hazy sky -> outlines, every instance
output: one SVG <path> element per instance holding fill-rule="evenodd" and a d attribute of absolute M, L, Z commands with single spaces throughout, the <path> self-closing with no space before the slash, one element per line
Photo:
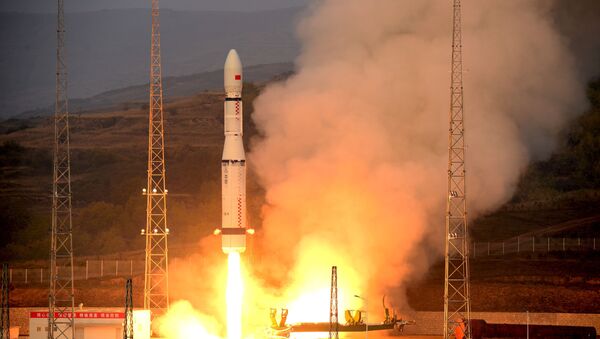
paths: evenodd
<path fill-rule="evenodd" d="M 161 0 L 160 3 L 161 8 L 168 8 L 178 10 L 226 10 L 249 11 L 256 11 L 298 6 L 303 6 L 311 0 Z M 88 11 L 106 9 L 129 8 L 141 8 L 150 7 L 151 0 L 65 0 L 65 10 L 70 12 L 81 11 Z M 50 0 L 0 0 L 0 11 L 37 12 L 51 12 L 55 11 L 56 5 L 56 1 Z"/>

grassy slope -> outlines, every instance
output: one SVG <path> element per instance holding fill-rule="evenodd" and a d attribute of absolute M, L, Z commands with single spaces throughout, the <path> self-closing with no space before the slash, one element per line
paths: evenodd
<path fill-rule="evenodd" d="M 591 105 L 588 111 L 572 122 L 563 134 L 560 148 L 547 160 L 531 164 L 523 175 L 513 199 L 499 210 L 486 216 L 481 217 L 472 224 L 472 237 L 477 241 L 496 241 L 516 236 L 523 233 L 561 223 L 565 221 L 587 217 L 600 214 L 600 78 L 589 84 L 587 95 Z M 563 232 L 560 236 L 598 236 L 600 224 L 597 223 Z"/>
<path fill-rule="evenodd" d="M 138 107 L 120 111 L 82 114 L 73 118 L 73 180 L 77 242 L 87 246 L 75 249 L 80 254 L 98 254 L 143 247 L 137 234 L 144 223 L 144 199 L 138 194 L 145 183 L 147 130 L 146 110 Z M 473 236 L 478 241 L 504 239 L 524 232 L 571 219 L 598 213 L 600 168 L 598 164 L 600 113 L 600 86 L 598 82 L 590 86 L 591 109 L 575 121 L 564 137 L 564 146 L 548 161 L 533 164 L 524 175 L 515 198 L 500 210 L 473 222 Z M 175 100 L 166 105 L 167 156 L 170 222 L 173 230 L 172 245 L 194 242 L 210 232 L 219 223 L 219 184 L 222 120 L 222 94 L 206 92 L 193 96 Z M 473 309 L 477 311 L 495 311 L 600 312 L 600 257 L 567 257 L 534 261 L 521 257 L 507 258 L 503 261 L 473 260 L 472 271 Z M 51 123 L 49 119 L 33 118 L 3 122 L 5 134 L 0 136 L 1 152 L 0 216 L 4 231 L 8 228 L 9 237 L 3 237 L 1 254 L 8 258 L 46 258 L 47 242 L 38 236 L 47 231 L 50 202 L 47 194 L 51 177 L 50 168 Z M 411 283 L 407 293 L 410 307 L 420 310 L 442 310 L 443 266 L 435 265 L 423 280 Z M 122 286 L 122 281 L 103 282 L 102 293 L 92 291 L 81 294 L 81 301 L 89 305 L 120 304 L 121 293 L 107 292 Z M 20 305 L 45 305 L 45 285 L 28 289 L 16 288 L 14 295 Z M 263 193 L 250 173 L 249 188 L 250 223 L 258 225 Z M 245 92 L 246 119 L 252 110 L 252 99 L 258 94 L 258 88 L 247 86 Z M 249 138 L 257 133 L 248 118 L 245 129 Z M 597 228 L 593 225 L 579 232 L 597 235 Z"/>
<path fill-rule="evenodd" d="M 145 108 L 139 107 L 126 110 L 75 115 L 71 121 L 72 171 L 75 241 L 75 251 L 81 255 L 110 253 L 144 247 L 138 232 L 145 223 L 145 200 L 140 191 L 146 185 L 147 115 Z M 198 95 L 174 100 L 166 105 L 165 112 L 167 181 L 170 194 L 168 204 L 173 244 L 194 242 L 208 234 L 220 223 L 220 202 L 217 198 L 220 191 L 220 159 L 222 148 L 222 93 L 204 92 Z M 0 221 L 7 236 L 0 239 L 0 257 L 26 259 L 45 258 L 47 254 L 47 242 L 38 234 L 46 234 L 49 223 L 51 179 L 51 167 L 52 123 L 50 119 L 35 118 L 26 120 L 28 128 L 20 129 L 0 136 L 1 153 Z M 251 172 L 248 179 L 250 223 L 256 225 L 263 195 Z M 249 118 L 252 108 L 252 102 L 259 89 L 247 84 L 244 94 L 246 112 L 244 124 L 248 139 L 254 134 L 255 129 Z M 5 130 L 21 125 L 23 121 L 9 121 L 4 123 Z"/>
<path fill-rule="evenodd" d="M 531 164 L 520 180 L 519 186 L 514 198 L 499 210 L 476 220 L 471 224 L 472 239 L 476 241 L 496 241 L 510 238 L 524 233 L 543 229 L 566 221 L 600 215 L 600 78 L 589 85 L 588 92 L 591 108 L 572 123 L 563 135 L 562 146 L 547 160 Z M 542 254 L 471 259 L 471 285 L 472 307 L 473 311 L 510 311 L 600 313 L 600 252 L 594 253 L 567 253 L 549 256 Z M 443 263 L 439 263 L 431 268 L 425 278 L 411 283 L 408 289 L 408 304 L 418 310 L 443 310 L 443 284 L 444 270 Z M 596 222 L 550 234 L 554 236 L 594 237 L 600 238 L 600 224 Z"/>

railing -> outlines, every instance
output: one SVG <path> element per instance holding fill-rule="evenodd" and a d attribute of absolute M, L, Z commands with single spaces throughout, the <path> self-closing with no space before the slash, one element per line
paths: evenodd
<path fill-rule="evenodd" d="M 521 236 L 501 242 L 473 242 L 470 253 L 473 258 L 488 256 L 500 256 L 508 254 L 521 253 L 552 253 L 561 252 L 594 251 L 600 250 L 600 238 L 573 238 Z"/>
<path fill-rule="evenodd" d="M 136 260 L 86 260 L 84 265 L 73 266 L 74 272 L 73 276 L 74 280 L 85 280 L 99 278 L 121 277 L 126 278 L 144 273 L 144 261 Z M 48 282 L 49 276 L 49 268 L 9 268 L 9 282 L 16 284 L 20 283 L 29 284 L 40 283 L 42 284 Z"/>

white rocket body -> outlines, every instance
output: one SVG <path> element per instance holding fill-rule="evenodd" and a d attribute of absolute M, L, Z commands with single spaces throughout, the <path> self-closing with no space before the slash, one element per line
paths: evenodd
<path fill-rule="evenodd" d="M 242 93 L 242 64 L 236 51 L 232 49 L 227 56 L 224 67 L 224 84 L 226 95 L 224 106 L 224 131 L 225 137 L 222 161 L 222 225 L 221 229 L 222 239 L 222 249 L 224 253 L 239 252 L 244 252 L 246 248 L 246 175 L 245 152 L 243 142 L 243 114 L 241 97 Z"/>

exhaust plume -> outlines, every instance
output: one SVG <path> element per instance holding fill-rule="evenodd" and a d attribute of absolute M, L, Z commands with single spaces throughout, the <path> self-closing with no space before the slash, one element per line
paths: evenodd
<path fill-rule="evenodd" d="M 283 283 L 287 296 L 301 297 L 303 286 L 311 286 L 315 280 L 328 291 L 329 267 L 337 264 L 341 273 L 353 278 L 339 281 L 347 296 L 363 292 L 375 298 L 390 292 L 396 296 L 396 306 L 403 304 L 401 289 L 407 278 L 424 271 L 428 262 L 442 254 L 446 187 L 451 37 L 451 1 L 421 1 L 379 0 L 368 4 L 362 0 L 325 0 L 314 3 L 298 27 L 303 49 L 296 63 L 297 72 L 285 81 L 269 85 L 256 101 L 253 118 L 263 137 L 254 141 L 249 160 L 266 191 L 261 245 L 268 268 L 263 272 Z M 565 123 L 584 108 L 583 85 L 566 41 L 554 25 L 551 15 L 553 1 L 465 1 L 463 5 L 463 25 L 468 206 L 471 218 L 498 207 L 512 196 L 521 172 L 530 160 L 547 157 L 555 146 L 557 135 Z M 322 314 L 326 321 L 329 300 L 326 294 Z M 423 243 L 437 249 L 437 253 L 425 253 Z"/>
<path fill-rule="evenodd" d="M 394 307 L 405 307 L 403 287 L 407 280 L 425 272 L 430 262 L 439 259 L 443 251 L 448 136 L 451 35 L 451 1 L 412 0 L 323 0 L 314 2 L 297 28 L 303 49 L 296 62 L 296 73 L 286 80 L 269 85 L 255 101 L 253 118 L 262 136 L 252 142 L 249 164 L 267 193 L 257 234 L 249 239 L 248 251 L 241 257 L 249 271 L 241 270 L 244 288 L 242 337 L 248 338 L 261 331 L 268 322 L 269 308 L 289 308 L 288 324 L 298 321 L 328 321 L 330 266 L 338 265 L 338 294 L 340 315 L 347 309 L 380 309 L 379 297 L 390 294 Z M 463 27 L 468 207 L 471 218 L 499 207 L 511 197 L 522 171 L 530 160 L 548 157 L 564 124 L 584 109 L 583 86 L 586 60 L 575 58 L 568 40 L 556 23 L 563 22 L 563 32 L 580 30 L 558 14 L 563 13 L 554 1 L 467 1 L 463 5 Z M 189 332 L 206 333 L 220 337 L 225 336 L 227 263 L 216 237 L 202 239 L 200 254 L 171 263 L 171 294 L 174 300 L 181 299 L 162 320 L 161 332 L 171 339 L 190 338 Z"/>

